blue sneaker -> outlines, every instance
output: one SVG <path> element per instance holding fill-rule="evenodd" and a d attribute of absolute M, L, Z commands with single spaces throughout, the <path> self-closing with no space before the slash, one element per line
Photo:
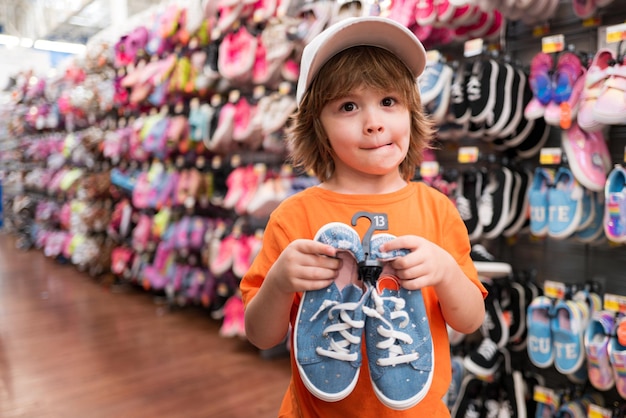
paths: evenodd
<path fill-rule="evenodd" d="M 362 307 L 366 316 L 365 335 L 370 374 L 374 391 L 381 402 L 391 409 L 401 410 L 409 408 L 417 404 L 426 396 L 432 383 L 434 362 L 432 337 L 421 291 L 410 291 L 400 287 L 398 280 L 394 276 L 383 273 L 376 283 L 376 288 L 370 291 L 370 297 L 367 304 Z"/>
<path fill-rule="evenodd" d="M 458 398 L 461 390 L 461 385 L 465 376 L 465 370 L 462 357 L 457 355 L 451 355 L 452 376 L 450 385 L 446 394 L 446 402 L 449 410 L 453 410 L 452 409 Z"/>
<path fill-rule="evenodd" d="M 553 315 L 551 318 L 551 328 L 553 344 L 555 352 L 554 364 L 557 371 L 563 374 L 567 375 L 575 373 L 583 366 L 585 359 L 584 338 L 585 330 L 589 321 L 589 308 L 584 302 L 569 300 L 558 300 L 554 307 Z"/>
<path fill-rule="evenodd" d="M 348 277 L 343 277 L 341 271 L 337 280 L 327 288 L 303 293 L 294 329 L 294 355 L 299 372 L 304 384 L 313 395 L 327 402 L 339 401 L 349 395 L 356 385 L 362 360 L 361 351 L 361 343 L 365 320 L 363 306 L 369 299 L 370 289 L 363 290 L 354 266 L 348 273 Z M 341 223 L 331 223 L 321 227 L 314 240 L 326 243 L 345 252 L 349 252 L 357 260 L 364 258 L 359 236 L 353 228 Z M 347 263 L 344 258 L 344 268 Z"/>
<path fill-rule="evenodd" d="M 530 217 L 530 231 L 532 235 L 539 237 L 547 236 L 548 231 L 548 211 L 549 207 L 548 200 L 548 190 L 552 182 L 552 173 L 547 169 L 536 167 L 532 184 L 529 193 Z"/>
<path fill-rule="evenodd" d="M 373 235 L 370 241 L 370 246 L 372 254 L 371 257 L 378 260 L 383 261 L 389 261 L 395 259 L 395 258 L 404 256 L 408 254 L 409 250 L 405 249 L 401 249 L 395 250 L 388 252 L 384 252 L 380 251 L 380 246 L 384 243 L 388 242 L 396 238 L 394 235 L 386 233 L 380 233 Z"/>
<path fill-rule="evenodd" d="M 531 304 L 527 307 L 527 350 L 529 358 L 534 365 L 540 368 L 547 368 L 553 364 L 554 360 L 554 352 L 552 340 L 552 335 L 550 319 L 552 314 L 553 305 L 551 299 L 545 296 L 539 296 L 532 300 Z"/>
<path fill-rule="evenodd" d="M 579 241 L 585 243 L 592 243 L 596 241 L 604 235 L 604 213 L 605 209 L 604 200 L 604 195 L 599 192 L 591 192 L 592 208 L 593 217 L 588 226 L 577 231 L 575 238 Z"/>
<path fill-rule="evenodd" d="M 603 391 L 611 389 L 614 385 L 614 380 L 613 371 L 611 367 L 608 352 L 609 341 L 614 328 L 614 313 L 606 310 L 600 310 L 593 313 L 590 323 L 585 332 L 584 342 L 587 360 L 588 374 L 590 382 L 596 389 Z"/>
<path fill-rule="evenodd" d="M 365 257 L 360 238 L 357 232 L 351 227 L 346 224 L 339 222 L 333 222 L 325 225 L 319 229 L 314 238 L 314 240 L 330 245 L 340 250 L 345 250 L 353 255 L 357 263 L 363 261 Z"/>
<path fill-rule="evenodd" d="M 611 241 L 617 243 L 622 243 L 626 241 L 626 170 L 621 165 L 616 165 L 609 174 L 607 180 L 605 187 L 605 201 L 604 230 L 607 238 Z"/>
<path fill-rule="evenodd" d="M 553 238 L 560 239 L 565 239 L 575 233 L 579 226 L 583 212 L 583 197 L 584 191 L 568 167 L 560 167 L 555 175 L 554 187 L 548 191 L 549 210 L 548 227 L 548 235 Z"/>

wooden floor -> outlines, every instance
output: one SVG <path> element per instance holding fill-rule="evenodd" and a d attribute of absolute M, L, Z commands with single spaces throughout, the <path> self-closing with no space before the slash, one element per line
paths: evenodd
<path fill-rule="evenodd" d="M 263 418 L 275 417 L 290 376 L 288 359 L 284 356 L 265 359 L 246 341 L 218 336 L 219 324 L 200 309 L 169 310 L 144 292 L 132 289 L 115 290 L 97 283 L 94 279 L 70 266 L 45 258 L 39 250 L 23 251 L 15 249 L 13 236 L 0 233 L 0 418 L 87 418 L 230 417 Z"/>

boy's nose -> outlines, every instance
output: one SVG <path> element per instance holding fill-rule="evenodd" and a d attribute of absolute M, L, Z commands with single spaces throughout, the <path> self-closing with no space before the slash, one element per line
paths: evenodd
<path fill-rule="evenodd" d="M 371 111 L 367 113 L 365 124 L 366 131 L 370 134 L 378 132 L 382 132 L 384 129 L 381 117 L 375 111 Z"/>

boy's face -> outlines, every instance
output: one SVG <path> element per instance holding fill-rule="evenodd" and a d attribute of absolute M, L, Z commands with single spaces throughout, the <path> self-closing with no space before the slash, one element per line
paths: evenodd
<path fill-rule="evenodd" d="M 360 87 L 353 90 L 346 96 L 326 104 L 322 110 L 320 120 L 325 130 L 334 153 L 335 176 L 358 179 L 386 176 L 393 178 L 399 176 L 398 167 L 407 154 L 410 141 L 411 121 L 409 110 L 401 101 L 401 96 L 393 92 L 382 92 L 366 87 Z"/>

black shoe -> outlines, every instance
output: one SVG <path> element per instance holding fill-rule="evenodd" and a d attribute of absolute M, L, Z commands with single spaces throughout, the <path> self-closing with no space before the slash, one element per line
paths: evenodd
<path fill-rule="evenodd" d="M 511 170 L 505 167 L 501 167 L 489 173 L 487 183 L 479 200 L 479 217 L 480 221 L 483 226 L 483 238 L 492 239 L 499 237 L 507 225 L 510 209 L 513 176 Z"/>
<path fill-rule="evenodd" d="M 483 277 L 489 277 L 493 278 L 502 277 L 506 277 L 512 273 L 512 268 L 510 264 L 497 260 L 482 244 L 474 244 L 471 248 L 470 256 L 473 261 L 479 275 Z"/>
<path fill-rule="evenodd" d="M 502 356 L 500 354 L 500 349 L 495 342 L 488 338 L 484 338 L 480 345 L 472 352 L 465 356 L 464 361 L 464 366 L 469 372 L 486 380 L 493 378 L 500 365 Z"/>
<path fill-rule="evenodd" d="M 459 177 L 457 181 L 456 200 L 456 206 L 466 226 L 470 240 L 478 239 L 482 233 L 482 226 L 479 221 L 478 208 L 478 200 L 482 192 L 483 184 L 483 173 L 479 171 L 464 171 Z"/>
<path fill-rule="evenodd" d="M 482 406 L 483 402 L 481 398 L 484 384 L 484 382 L 475 376 L 471 375 L 466 375 L 462 382 L 458 398 L 451 410 L 451 418 L 479 418 L 482 410 Z"/>

